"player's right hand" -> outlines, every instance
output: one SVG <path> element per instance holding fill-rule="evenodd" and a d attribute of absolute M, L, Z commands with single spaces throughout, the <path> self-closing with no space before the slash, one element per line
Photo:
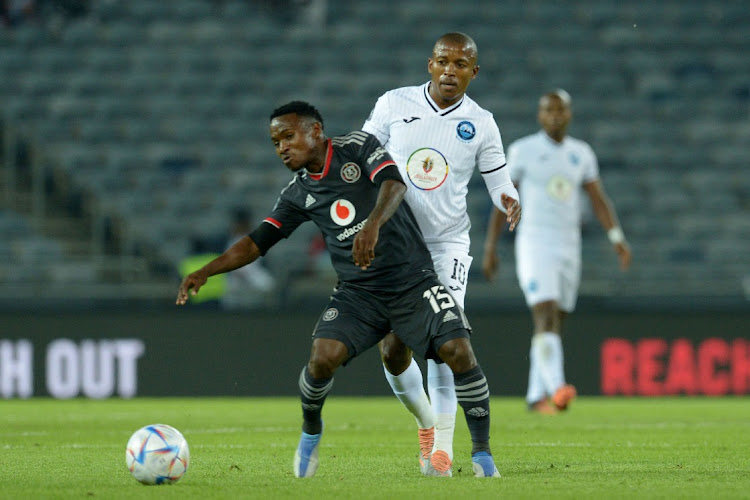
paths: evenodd
<path fill-rule="evenodd" d="M 354 237 L 352 251 L 353 261 L 360 269 L 365 270 L 370 266 L 375 256 L 374 250 L 379 238 L 379 232 L 378 227 L 374 224 L 365 224 L 362 230 Z"/>
<path fill-rule="evenodd" d="M 615 252 L 617 253 L 620 264 L 621 270 L 625 271 L 629 268 L 632 258 L 632 254 L 629 245 L 624 241 L 614 245 Z"/>
<path fill-rule="evenodd" d="M 193 296 L 197 294 L 199 290 L 207 281 L 207 277 L 200 273 L 194 272 L 184 278 L 179 288 L 176 303 L 178 305 L 183 305 L 187 302 L 189 290 Z"/>

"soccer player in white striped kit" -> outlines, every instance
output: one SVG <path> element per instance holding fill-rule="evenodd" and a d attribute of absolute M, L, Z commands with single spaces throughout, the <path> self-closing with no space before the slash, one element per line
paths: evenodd
<path fill-rule="evenodd" d="M 531 344 L 529 380 L 526 398 L 530 411 L 551 415 L 566 409 L 576 394 L 574 386 L 566 383 L 563 369 L 562 326 L 565 317 L 575 309 L 581 272 L 581 195 L 585 190 L 597 219 L 607 233 L 624 271 L 629 266 L 631 254 L 613 206 L 599 178 L 598 163 L 594 152 L 586 142 L 566 135 L 566 131 L 572 116 L 570 95 L 562 89 L 544 95 L 539 99 L 538 118 L 543 130 L 515 141 L 508 147 L 508 161 L 512 180 L 518 185 L 524 201 L 525 213 L 515 241 L 516 270 L 520 286 L 531 309 L 534 328 Z M 486 238 L 483 270 L 486 277 L 491 280 L 497 269 L 496 243 L 503 226 L 503 215 L 495 210 L 490 220 Z"/>
<path fill-rule="evenodd" d="M 466 201 L 468 184 L 475 169 L 480 171 L 495 206 L 502 210 L 512 230 L 520 219 L 521 211 L 518 194 L 509 177 L 500 133 L 491 113 L 482 108 L 464 93 L 478 72 L 476 43 L 464 33 L 448 33 L 438 39 L 427 62 L 431 80 L 423 85 L 399 88 L 387 92 L 380 97 L 362 129 L 376 136 L 394 159 L 408 187 L 405 198 L 416 218 L 441 281 L 450 291 L 457 303 L 463 308 L 469 269 L 471 264 L 469 232 L 470 224 Z M 408 410 L 414 414 L 419 428 L 421 470 L 424 475 L 452 476 L 452 444 L 457 406 L 452 373 L 447 365 L 428 361 L 428 397 L 424 390 L 422 374 L 409 349 L 391 332 L 380 344 L 386 377 L 394 392 Z"/>

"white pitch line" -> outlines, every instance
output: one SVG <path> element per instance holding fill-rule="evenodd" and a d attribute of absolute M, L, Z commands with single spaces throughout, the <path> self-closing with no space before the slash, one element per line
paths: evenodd
<path fill-rule="evenodd" d="M 234 427 L 230 428 L 220 428 L 216 429 L 212 428 L 190 429 L 185 429 L 184 434 L 222 434 L 245 433 L 263 433 L 286 432 L 295 432 L 300 429 L 297 427 Z"/>
<path fill-rule="evenodd" d="M 0 437 L 18 437 L 39 436 L 45 436 L 51 434 L 46 431 L 24 431 L 22 432 L 14 432 L 0 433 Z"/>

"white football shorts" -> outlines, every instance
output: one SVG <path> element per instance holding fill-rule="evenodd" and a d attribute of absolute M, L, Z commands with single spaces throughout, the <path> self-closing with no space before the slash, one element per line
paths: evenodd
<path fill-rule="evenodd" d="M 449 291 L 458 305 L 464 310 L 464 305 L 468 281 L 469 271 L 473 258 L 465 251 L 454 249 L 431 250 L 431 253 L 433 262 L 440 281 Z"/>
<path fill-rule="evenodd" d="M 579 248 L 562 245 L 557 245 L 535 241 L 529 241 L 524 238 L 517 238 L 515 246 L 516 264 L 516 270 L 520 287 L 523 291 L 528 307 L 551 300 L 555 300 L 562 311 L 571 312 L 575 309 L 581 277 L 581 257 Z"/>

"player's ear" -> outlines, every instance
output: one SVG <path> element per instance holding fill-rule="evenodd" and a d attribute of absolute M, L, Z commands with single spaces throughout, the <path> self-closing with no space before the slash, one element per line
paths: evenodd
<path fill-rule="evenodd" d="M 479 71 L 480 67 L 479 65 L 475 65 L 473 69 L 473 72 L 472 79 L 476 78 L 477 75 Z"/>
<path fill-rule="evenodd" d="M 321 123 L 316 121 L 317 122 L 313 122 L 311 129 L 311 134 L 312 132 L 313 137 L 317 138 L 321 136 L 323 133 L 323 128 Z"/>

